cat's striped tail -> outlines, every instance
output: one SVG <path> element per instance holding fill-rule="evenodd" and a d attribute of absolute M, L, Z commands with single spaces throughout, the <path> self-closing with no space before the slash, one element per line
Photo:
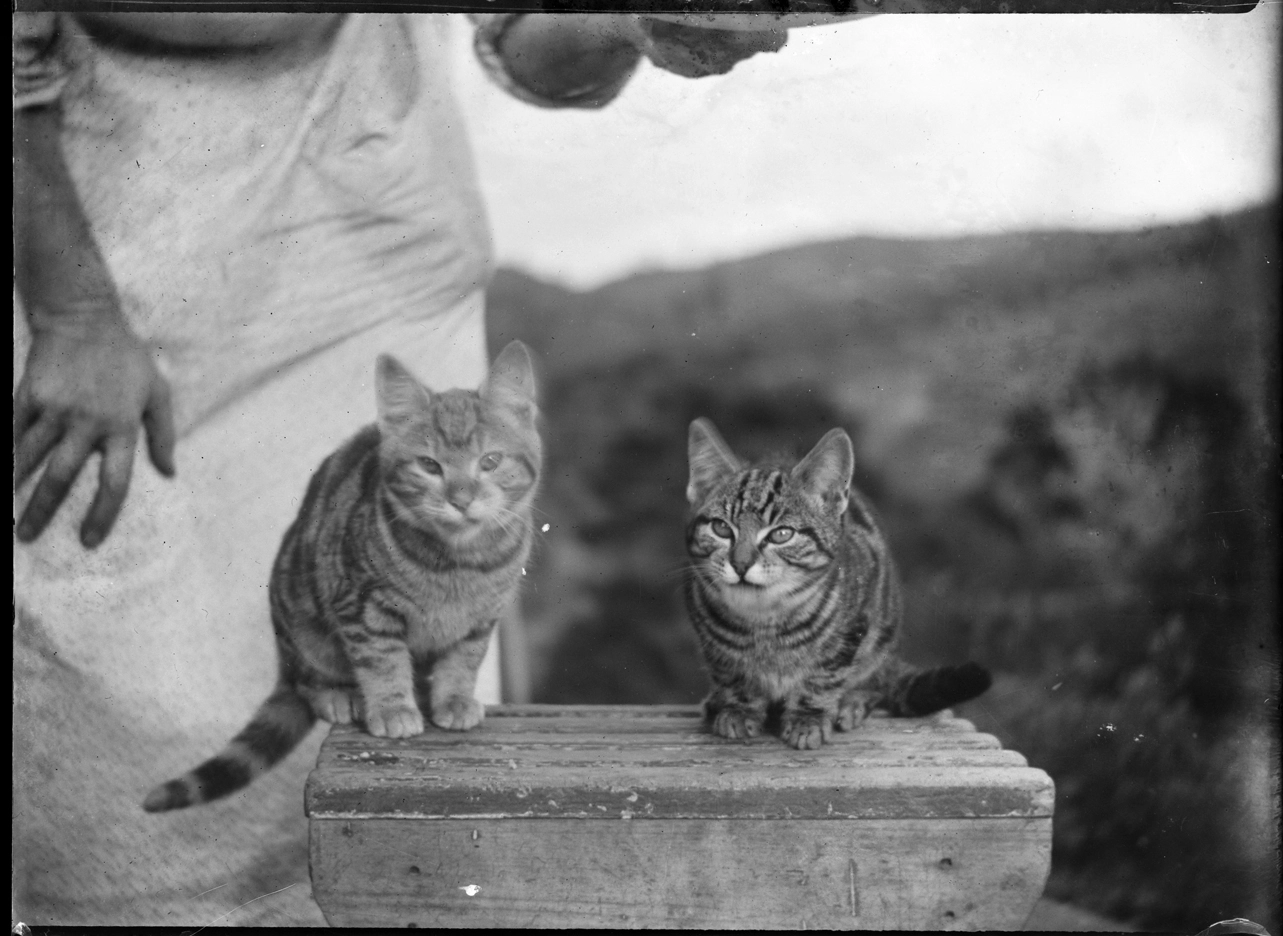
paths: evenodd
<path fill-rule="evenodd" d="M 280 682 L 251 719 L 222 752 L 180 777 L 169 781 L 151 790 L 142 806 L 150 813 L 184 808 L 224 797 L 246 786 L 290 753 L 311 729 L 316 719 L 308 702 L 288 683 Z"/>
<path fill-rule="evenodd" d="M 973 661 L 959 666 L 947 666 L 921 671 L 909 671 L 901 674 L 884 699 L 882 704 L 892 716 L 909 717 L 925 716 L 979 696 L 991 686 L 992 678 L 988 671 Z"/>

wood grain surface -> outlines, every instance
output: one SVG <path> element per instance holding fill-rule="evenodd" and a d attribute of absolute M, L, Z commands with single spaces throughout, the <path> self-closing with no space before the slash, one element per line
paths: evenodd
<path fill-rule="evenodd" d="M 528 821 L 496 820 L 426 822 L 413 820 L 327 821 L 312 823 L 313 893 L 334 926 L 457 927 L 638 927 L 1017 930 L 1028 916 L 1041 893 L 1050 861 L 1050 819 L 1045 819 L 800 821 L 680 820 L 593 822 L 569 819 Z"/>
<path fill-rule="evenodd" d="M 373 738 L 352 727 L 335 728 L 325 744 L 306 790 L 306 810 L 314 818 L 785 818 L 955 818 L 1051 816 L 1054 789 L 1046 773 L 1028 767 L 1019 753 L 1002 750 L 996 739 L 945 713 L 925 719 L 873 718 L 854 732 L 835 734 L 832 742 L 818 751 L 794 751 L 772 736 L 734 742 L 709 735 L 694 707 L 579 707 L 497 706 L 478 729 L 463 735 L 431 730 L 416 738 L 397 741 Z"/>
<path fill-rule="evenodd" d="M 354 728 L 333 728 L 306 788 L 314 895 L 333 926 L 640 927 L 918 929 L 1008 929 L 1020 927 L 1039 898 L 1049 869 L 1054 787 L 1047 775 L 948 712 L 925 719 L 875 718 L 818 751 L 798 752 L 773 737 L 734 742 L 713 737 L 693 707 L 500 706 L 489 709 L 484 725 L 466 735 L 435 731 L 401 742 L 375 739 Z"/>

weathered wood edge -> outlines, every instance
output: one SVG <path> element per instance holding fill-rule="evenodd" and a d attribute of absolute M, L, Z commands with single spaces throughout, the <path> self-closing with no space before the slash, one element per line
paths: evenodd
<path fill-rule="evenodd" d="M 587 736 L 556 730 L 580 724 L 593 735 L 627 724 L 641 730 L 630 738 L 642 742 L 649 728 L 673 719 L 676 734 L 663 730 L 665 740 L 680 740 L 710 759 L 729 749 L 718 739 L 698 740 L 700 709 L 690 706 L 595 706 L 507 705 L 488 709 L 496 734 L 460 736 L 437 733 L 403 741 L 375 739 L 354 728 L 334 728 L 305 787 L 305 812 L 312 818 L 410 818 L 421 819 L 540 818 L 621 819 L 688 818 L 800 819 L 1041 817 L 1053 815 L 1054 784 L 1042 770 L 1006 763 L 867 765 L 818 760 L 814 773 L 796 765 L 769 765 L 770 776 L 742 776 L 738 757 L 730 758 L 721 771 L 715 763 L 700 764 L 699 783 L 685 782 L 638 764 L 577 762 L 564 765 L 570 778 L 559 778 L 558 764 L 528 763 L 500 771 L 484 757 L 463 764 L 457 752 L 483 737 L 487 751 L 504 742 L 543 745 Z M 1000 750 L 997 741 L 947 712 L 925 719 L 875 719 L 868 724 L 882 741 L 893 742 L 897 735 L 988 741 L 984 747 Z M 548 733 L 532 730 L 536 725 L 548 725 Z M 750 749 L 737 745 L 736 755 Z"/>
<path fill-rule="evenodd" d="M 481 726 L 466 734 L 444 732 L 431 726 L 422 734 L 413 738 L 398 740 L 372 738 L 355 725 L 332 725 L 327 738 L 327 745 L 356 739 L 363 744 L 409 747 L 508 735 L 573 734 L 601 731 L 627 734 L 673 732 L 703 737 L 714 743 L 722 741 L 710 734 L 697 710 L 674 707 L 657 707 L 657 712 L 645 711 L 646 707 L 625 708 L 584 706 L 575 711 L 553 706 L 542 707 L 540 711 L 521 711 L 525 706 L 487 707 L 487 715 Z M 850 734 L 837 731 L 835 739 L 873 734 L 920 734 L 965 735 L 977 733 L 975 726 L 967 720 L 955 717 L 948 710 L 931 716 L 916 718 L 897 718 L 875 715 Z"/>
<path fill-rule="evenodd" d="M 702 720 L 702 707 L 697 705 L 662 704 L 650 705 L 610 705 L 534 703 L 516 704 L 508 703 L 486 706 L 486 718 L 606 718 L 671 719 L 696 722 Z M 974 725 L 965 719 L 954 716 L 951 709 L 945 709 L 931 715 L 915 718 L 893 718 L 879 712 L 872 715 L 869 724 L 885 724 L 927 725 L 965 731 L 975 731 Z"/>
<path fill-rule="evenodd" d="M 697 818 L 798 819 L 1047 817 L 1053 815 L 1054 785 L 1045 772 L 1032 768 L 971 768 L 920 770 L 875 768 L 860 772 L 857 781 L 843 787 L 818 787 L 784 781 L 770 785 L 738 790 L 723 782 L 700 787 L 671 786 L 661 789 L 576 782 L 492 790 L 463 784 L 431 788 L 415 778 L 379 778 L 345 787 L 311 775 L 305 791 L 305 811 L 310 818 L 415 818 L 419 819 L 540 818 L 618 819 Z"/>
<path fill-rule="evenodd" d="M 659 704 L 655 705 L 608 705 L 535 703 L 517 704 L 508 703 L 486 706 L 487 718 L 520 717 L 625 717 L 674 718 L 697 719 L 701 717 L 701 708 L 696 705 Z"/>

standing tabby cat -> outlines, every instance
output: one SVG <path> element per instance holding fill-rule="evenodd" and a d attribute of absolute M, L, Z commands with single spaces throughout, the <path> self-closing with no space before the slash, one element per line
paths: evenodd
<path fill-rule="evenodd" d="M 269 594 L 280 664 L 279 683 L 248 724 L 223 752 L 186 774 L 153 790 L 143 805 L 149 812 L 180 808 L 231 794 L 289 754 L 318 718 L 337 723 L 361 720 L 371 735 L 398 738 L 421 734 L 425 725 L 415 693 L 419 680 L 426 680 L 431 722 L 444 729 L 466 731 L 482 721 L 484 710 L 473 696 L 476 674 L 499 616 L 515 593 L 532 540 L 531 506 L 542 462 L 531 360 L 525 345 L 514 341 L 500 354 L 480 391 L 431 392 L 390 356 L 380 356 L 377 367 L 378 419 L 324 460 L 310 482 L 297 518 L 286 533 L 273 568 Z"/>
<path fill-rule="evenodd" d="M 849 731 L 876 707 L 898 716 L 921 716 L 977 696 L 990 686 L 990 675 L 975 663 L 923 671 L 916 670 L 894 656 L 902 616 L 898 577 L 884 537 L 864 497 L 850 488 L 855 456 L 849 436 L 840 429 L 832 429 L 794 468 L 772 464 L 742 466 L 708 420 L 698 418 L 690 426 L 687 547 L 695 566 L 686 591 L 688 608 L 714 687 L 704 706 L 715 733 L 728 738 L 756 737 L 776 714 L 783 739 L 795 748 L 819 748 L 835 727 Z"/>

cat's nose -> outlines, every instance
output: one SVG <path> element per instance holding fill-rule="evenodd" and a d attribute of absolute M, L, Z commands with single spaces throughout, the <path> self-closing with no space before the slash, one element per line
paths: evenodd
<path fill-rule="evenodd" d="M 736 540 L 731 550 L 729 561 L 732 568 L 742 580 L 748 571 L 758 559 L 757 552 L 750 541 L 745 538 Z"/>
<path fill-rule="evenodd" d="M 457 485 L 450 487 L 447 491 L 446 496 L 449 503 L 461 512 L 465 511 L 475 498 L 475 494 L 471 486 Z"/>

